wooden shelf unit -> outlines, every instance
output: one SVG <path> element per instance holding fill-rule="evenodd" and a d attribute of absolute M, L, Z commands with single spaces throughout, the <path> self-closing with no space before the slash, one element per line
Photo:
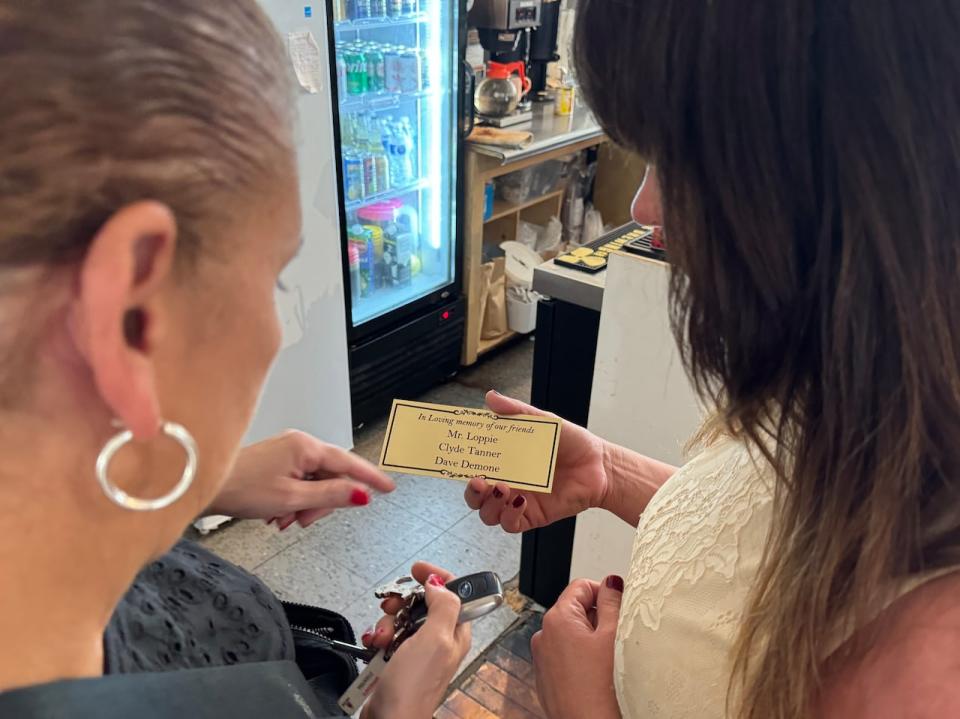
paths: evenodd
<path fill-rule="evenodd" d="M 516 238 L 521 220 L 545 226 L 551 217 L 560 215 L 563 199 L 563 190 L 558 190 L 522 203 L 495 202 L 493 216 L 484 222 L 485 188 L 487 182 L 512 172 L 548 161 L 568 157 L 585 149 L 606 143 L 606 139 L 603 135 L 560 146 L 513 162 L 502 163 L 496 159 L 469 149 L 468 144 L 466 175 L 467 188 L 463 262 L 464 290 L 467 301 L 467 318 L 464 346 L 461 361 L 466 366 L 474 364 L 480 355 L 490 351 L 515 337 L 515 333 L 511 332 L 491 340 L 481 340 L 481 309 L 479 305 L 484 243 L 499 243 Z"/>
<path fill-rule="evenodd" d="M 532 198 L 520 203 L 510 203 L 504 200 L 495 200 L 493 212 L 490 218 L 484 220 L 485 224 L 502 218 L 521 211 L 552 200 L 562 199 L 564 190 L 559 189 L 538 197 Z"/>

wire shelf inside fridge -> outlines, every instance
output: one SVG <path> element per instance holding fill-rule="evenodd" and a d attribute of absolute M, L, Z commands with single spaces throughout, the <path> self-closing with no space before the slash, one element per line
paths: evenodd
<path fill-rule="evenodd" d="M 431 98 L 438 94 L 430 90 L 406 93 L 391 93 L 387 92 L 373 93 L 368 93 L 353 96 L 347 95 L 339 104 L 341 113 L 372 111 L 378 112 L 398 108 L 402 103 Z"/>
<path fill-rule="evenodd" d="M 424 12 L 396 17 L 378 18 L 370 18 L 338 21 L 334 25 L 338 34 L 363 31 L 387 29 L 420 24 L 428 21 L 428 15 Z"/>
<path fill-rule="evenodd" d="M 359 200 L 348 202 L 345 205 L 347 211 L 352 212 L 372 204 L 386 201 L 428 188 L 431 183 L 429 179 L 425 178 L 412 183 L 393 188 L 391 190 L 370 195 Z"/>

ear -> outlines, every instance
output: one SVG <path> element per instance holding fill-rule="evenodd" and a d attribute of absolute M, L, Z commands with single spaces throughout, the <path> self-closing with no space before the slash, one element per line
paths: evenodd
<path fill-rule="evenodd" d="M 104 402 L 138 439 L 147 439 L 157 434 L 161 418 L 151 350 L 162 334 L 164 321 L 160 290 L 171 277 L 176 241 L 176 221 L 170 209 L 160 203 L 145 201 L 124 207 L 105 223 L 91 243 L 81 268 L 79 291 L 71 319 L 76 343 L 90 368 L 97 388 Z"/>
<path fill-rule="evenodd" d="M 640 224 L 658 226 L 663 225 L 663 214 L 662 199 L 658 175 L 656 169 L 653 165 L 648 165 L 645 171 L 644 178 L 631 206 L 631 217 Z"/>

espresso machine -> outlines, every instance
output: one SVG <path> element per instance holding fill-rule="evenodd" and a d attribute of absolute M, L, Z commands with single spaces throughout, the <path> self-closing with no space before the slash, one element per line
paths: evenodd
<path fill-rule="evenodd" d="M 468 25 L 477 29 L 480 43 L 488 55 L 487 76 L 477 88 L 478 122 L 499 127 L 509 127 L 530 121 L 533 117 L 530 93 L 535 89 L 533 79 L 526 76 L 531 61 L 532 33 L 540 27 L 544 0 L 475 0 L 468 16 Z M 560 0 L 553 0 L 558 7 Z"/>

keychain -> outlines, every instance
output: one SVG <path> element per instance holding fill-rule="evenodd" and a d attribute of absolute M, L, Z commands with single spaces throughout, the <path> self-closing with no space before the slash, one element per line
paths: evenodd
<path fill-rule="evenodd" d="M 390 659 L 402 643 L 416 632 L 427 618 L 427 609 L 424 597 L 424 588 L 411 577 L 401 577 L 375 590 L 376 597 L 383 599 L 396 598 L 405 603 L 396 616 L 394 639 L 389 648 L 380 651 L 329 640 L 330 648 L 343 652 L 367 662 L 367 666 L 341 697 L 338 703 L 342 709 L 351 714 L 357 711 L 373 692 Z M 488 614 L 503 603 L 503 588 L 499 578 L 494 572 L 482 572 L 452 580 L 444 586 L 462 601 L 458 624 L 472 621 Z"/>

